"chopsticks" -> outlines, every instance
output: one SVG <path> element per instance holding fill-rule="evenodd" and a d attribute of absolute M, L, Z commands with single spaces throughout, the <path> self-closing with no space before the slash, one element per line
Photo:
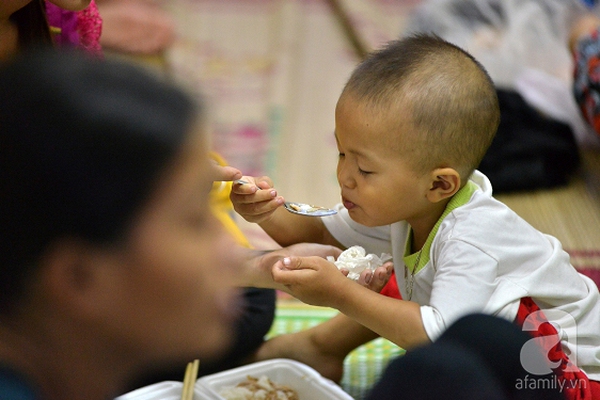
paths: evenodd
<path fill-rule="evenodd" d="M 189 362 L 187 365 L 183 382 L 182 394 L 181 395 L 181 400 L 193 400 L 194 394 L 194 388 L 196 381 L 198 373 L 199 365 L 199 360 L 195 359 L 193 362 Z"/>

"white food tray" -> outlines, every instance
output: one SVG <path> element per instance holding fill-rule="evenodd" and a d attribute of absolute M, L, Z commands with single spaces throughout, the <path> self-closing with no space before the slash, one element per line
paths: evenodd
<path fill-rule="evenodd" d="M 175 381 L 164 381 L 140 388 L 117 397 L 115 400 L 180 400 L 183 386 L 183 382 Z M 212 395 L 207 392 L 205 388 L 195 387 L 194 390 L 194 400 L 199 400 L 212 399 Z"/>
<path fill-rule="evenodd" d="M 196 388 L 205 389 L 211 395 L 210 400 L 223 400 L 224 398 L 217 393 L 224 388 L 233 387 L 239 383 L 246 380 L 248 375 L 258 378 L 266 376 L 277 384 L 289 386 L 295 390 L 301 400 L 311 400 L 315 399 L 324 400 L 352 400 L 352 397 L 333 382 L 323 377 L 315 369 L 296 361 L 285 359 L 274 359 L 255 363 L 207 376 L 201 378 L 197 381 Z"/>
<path fill-rule="evenodd" d="M 255 363 L 203 377 L 197 380 L 194 390 L 194 400 L 225 400 L 219 393 L 222 389 L 236 386 L 239 383 L 246 380 L 248 375 L 258 378 L 266 376 L 277 384 L 289 386 L 297 392 L 300 400 L 353 400 L 353 398 L 332 381 L 323 377 L 314 369 L 297 361 L 286 359 L 275 359 Z M 165 381 L 141 388 L 120 396 L 114 400 L 179 400 L 181 395 L 182 382 L 170 381 Z"/>

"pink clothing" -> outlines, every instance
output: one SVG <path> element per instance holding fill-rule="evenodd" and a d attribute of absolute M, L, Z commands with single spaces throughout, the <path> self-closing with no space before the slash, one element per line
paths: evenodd
<path fill-rule="evenodd" d="M 56 31 L 53 36 L 56 44 L 59 46 L 70 46 L 80 48 L 90 53 L 97 55 L 102 55 L 102 49 L 100 43 L 100 39 L 102 28 L 102 19 L 98 11 L 95 1 L 91 0 L 89 6 L 83 10 L 76 12 L 65 10 L 46 0 L 46 11 L 49 25 Z"/>
<path fill-rule="evenodd" d="M 91 0 L 90 5 L 83 10 L 77 13 L 78 19 L 77 29 L 80 37 L 80 46 L 91 53 L 97 54 L 101 54 L 100 38 L 102 30 L 102 19 L 94 0 Z"/>
<path fill-rule="evenodd" d="M 56 45 L 60 47 L 67 46 L 77 46 L 79 42 L 79 36 L 77 30 L 77 13 L 63 9 L 51 3 L 46 2 L 46 11 L 47 19 L 52 31 L 52 36 Z"/>

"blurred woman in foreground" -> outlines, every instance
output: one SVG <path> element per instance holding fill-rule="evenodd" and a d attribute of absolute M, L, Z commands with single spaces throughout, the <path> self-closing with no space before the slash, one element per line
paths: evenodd
<path fill-rule="evenodd" d="M 196 107 L 182 92 L 124 64 L 80 58 L 74 55 L 47 51 L 23 54 L 0 69 L 0 272 L 0 399 L 107 399 L 121 393 L 128 383 L 154 365 L 180 364 L 183 372 L 186 361 L 196 358 L 207 361 L 219 356 L 232 341 L 232 323 L 240 308 L 238 290 L 232 286 L 244 261 L 231 238 L 209 211 L 208 194 L 216 172 L 207 157 L 207 149 Z"/>

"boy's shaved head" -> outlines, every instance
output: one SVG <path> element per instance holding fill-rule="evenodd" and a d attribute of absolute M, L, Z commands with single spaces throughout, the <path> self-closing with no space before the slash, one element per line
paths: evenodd
<path fill-rule="evenodd" d="M 479 164 L 495 135 L 500 119 L 499 105 L 493 82 L 483 67 L 468 53 L 456 46 L 436 36 L 419 34 L 391 42 L 382 49 L 372 53 L 356 68 L 345 87 L 341 97 L 350 96 L 372 110 L 378 117 L 397 119 L 399 129 L 389 135 L 395 146 L 414 163 L 416 172 L 424 172 L 435 167 L 452 167 L 459 172 L 464 181 Z M 413 134 L 407 140 L 403 140 L 407 122 L 411 124 Z"/>

